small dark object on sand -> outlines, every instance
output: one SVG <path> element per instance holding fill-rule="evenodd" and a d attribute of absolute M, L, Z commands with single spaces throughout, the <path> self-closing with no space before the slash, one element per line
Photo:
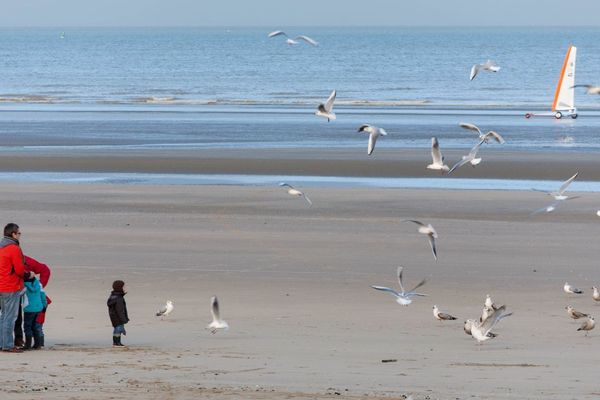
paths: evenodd
<path fill-rule="evenodd" d="M 380 361 L 383 363 L 397 362 L 397 359 L 384 359 Z"/>

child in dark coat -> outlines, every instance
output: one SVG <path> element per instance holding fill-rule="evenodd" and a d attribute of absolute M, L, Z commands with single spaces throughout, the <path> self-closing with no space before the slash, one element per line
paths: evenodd
<path fill-rule="evenodd" d="M 124 297 L 126 293 L 124 286 L 125 286 L 125 282 L 119 280 L 114 281 L 112 286 L 113 290 L 110 295 L 107 301 L 108 310 L 112 325 L 114 329 L 113 332 L 113 346 L 123 347 L 124 346 L 121 342 L 121 334 L 126 335 L 125 327 L 124 326 L 129 320 L 127 312 L 126 303 Z"/>

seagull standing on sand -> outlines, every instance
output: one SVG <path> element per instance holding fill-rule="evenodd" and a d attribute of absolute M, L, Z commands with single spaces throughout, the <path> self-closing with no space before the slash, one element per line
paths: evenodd
<path fill-rule="evenodd" d="M 406 306 L 412 303 L 413 297 L 420 296 L 428 296 L 425 294 L 418 293 L 415 291 L 426 283 L 426 279 L 424 279 L 411 290 L 405 292 L 402 281 L 403 267 L 398 267 L 397 271 L 398 279 L 399 286 L 401 291 L 399 292 L 390 288 L 381 286 L 370 286 L 374 289 L 391 293 L 392 295 L 396 297 L 396 302 L 401 305 Z"/>
<path fill-rule="evenodd" d="M 481 64 L 474 64 L 471 69 L 470 76 L 470 81 L 471 81 L 476 77 L 480 70 L 482 70 L 492 72 L 497 72 L 501 69 L 500 68 L 495 62 L 491 60 L 487 60 L 485 63 Z"/>
<path fill-rule="evenodd" d="M 486 294 L 486 299 L 484 304 L 485 306 L 494 310 L 495 310 L 499 307 L 495 305 L 490 295 L 488 294 Z"/>
<path fill-rule="evenodd" d="M 411 222 L 418 225 L 418 232 L 422 234 L 427 235 L 432 252 L 436 262 L 438 258 L 437 255 L 436 245 L 435 241 L 438 237 L 437 233 L 431 224 L 426 225 L 420 221 L 414 220 L 404 220 L 401 222 Z"/>
<path fill-rule="evenodd" d="M 475 125 L 470 123 L 460 123 L 459 126 L 465 129 L 473 131 L 478 133 L 479 139 L 487 143 L 489 142 L 489 139 L 495 139 L 499 143 L 504 145 L 505 141 L 501 135 L 494 131 L 489 131 L 484 135 L 481 130 Z"/>
<path fill-rule="evenodd" d="M 218 330 L 228 330 L 229 326 L 227 322 L 226 322 L 220 318 L 219 306 L 218 301 L 216 296 L 211 296 L 211 312 L 213 320 L 206 328 L 208 330 L 214 335 Z"/>
<path fill-rule="evenodd" d="M 157 311 L 156 316 L 167 316 L 173 311 L 174 307 L 172 300 L 167 300 L 166 305 Z"/>
<path fill-rule="evenodd" d="M 588 331 L 594 329 L 595 325 L 594 317 L 592 316 L 588 316 L 588 319 L 576 330 L 579 331 L 586 331 L 585 337 L 586 336 L 587 336 Z"/>
<path fill-rule="evenodd" d="M 588 90 L 586 90 L 586 94 L 590 95 L 591 94 L 599 95 L 600 93 L 600 86 L 598 86 L 587 84 L 582 84 L 578 85 L 575 85 L 570 88 L 583 87 L 584 87 Z"/>
<path fill-rule="evenodd" d="M 449 167 L 444 164 L 444 158 L 441 153 L 438 140 L 436 137 L 432 137 L 431 153 L 432 157 L 432 164 L 428 165 L 426 169 L 438 170 L 442 173 L 449 171 Z"/>
<path fill-rule="evenodd" d="M 456 320 L 457 318 L 449 314 L 440 312 L 438 307 L 439 306 L 435 305 L 433 307 L 433 314 L 436 319 L 440 321 L 449 320 Z"/>
<path fill-rule="evenodd" d="M 309 207 L 312 206 L 312 201 L 301 191 L 297 189 L 296 189 L 291 185 L 284 182 L 283 182 L 279 184 L 279 186 L 288 188 L 287 193 L 293 196 L 303 197 L 309 205 Z"/>
<path fill-rule="evenodd" d="M 369 134 L 368 150 L 367 155 L 371 155 L 375 147 L 376 141 L 379 136 L 387 136 L 387 132 L 384 129 L 366 124 L 359 127 L 358 132 L 364 132 Z"/>
<path fill-rule="evenodd" d="M 477 153 L 481 145 L 485 142 L 483 140 L 479 142 L 472 148 L 467 156 L 463 156 L 461 161 L 457 163 L 449 170 L 448 174 L 451 174 L 455 170 L 468 163 L 469 163 L 474 167 L 482 162 L 482 158 L 477 158 Z"/>
<path fill-rule="evenodd" d="M 336 90 L 333 90 L 326 102 L 319 104 L 318 108 L 315 115 L 327 118 L 328 122 L 336 119 L 336 115 L 332 111 L 334 102 L 336 98 Z"/>
<path fill-rule="evenodd" d="M 506 306 L 501 306 L 496 310 L 484 321 L 473 321 L 471 324 L 471 336 L 476 339 L 479 344 L 496 336 L 497 335 L 489 335 L 491 331 L 498 322 L 502 319 L 513 314 L 511 313 L 504 313 Z"/>
<path fill-rule="evenodd" d="M 577 288 L 572 286 L 567 282 L 566 281 L 563 287 L 564 292 L 568 294 L 583 294 L 583 291 Z"/>
<path fill-rule="evenodd" d="M 597 287 L 593 286 L 595 287 L 592 287 L 593 292 L 592 299 L 596 301 L 600 301 L 600 293 Z"/>
<path fill-rule="evenodd" d="M 486 321 L 494 312 L 497 309 L 484 305 L 483 309 L 482 310 L 482 314 L 479 320 L 482 322 Z"/>
<path fill-rule="evenodd" d="M 589 315 L 575 310 L 572 306 L 568 306 L 564 309 L 566 309 L 569 316 L 573 319 L 577 319 L 581 318 L 586 317 Z"/>
<path fill-rule="evenodd" d="M 291 46 L 291 45 L 295 45 L 299 44 L 299 40 L 305 41 L 307 43 L 313 46 L 318 46 L 318 42 L 309 37 L 304 35 L 300 35 L 293 38 L 293 39 L 288 37 L 288 36 L 284 31 L 278 30 L 279 31 L 274 31 L 268 34 L 268 38 L 272 38 L 278 36 L 284 36 L 286 39 L 286 43 Z"/>

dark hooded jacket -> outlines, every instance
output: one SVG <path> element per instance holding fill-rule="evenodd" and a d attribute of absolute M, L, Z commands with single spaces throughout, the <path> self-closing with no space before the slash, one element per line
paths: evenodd
<path fill-rule="evenodd" d="M 129 320 L 127 312 L 126 303 L 124 297 L 125 293 L 123 292 L 112 291 L 110 296 L 107 301 L 108 310 L 110 319 L 113 327 L 120 325 L 126 324 Z"/>

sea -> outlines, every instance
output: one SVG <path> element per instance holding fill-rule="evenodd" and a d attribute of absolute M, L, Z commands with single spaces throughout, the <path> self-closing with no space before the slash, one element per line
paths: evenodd
<path fill-rule="evenodd" d="M 457 126 L 464 121 L 501 133 L 507 141 L 502 149 L 512 151 L 600 152 L 600 95 L 585 95 L 585 88 L 576 88 L 576 104 L 580 113 L 578 119 L 542 117 L 524 118 L 525 112 L 549 112 L 565 54 L 570 45 L 578 46 L 576 77 L 577 84 L 600 84 L 600 28 L 387 28 L 266 27 L 260 28 L 0 28 L 0 153 L 105 152 L 211 149 L 306 148 L 354 148 L 364 151 L 365 137 L 356 130 L 365 123 L 384 127 L 389 135 L 377 143 L 378 148 L 429 148 L 432 135 L 438 137 L 443 148 L 471 148 L 476 135 Z M 334 88 L 338 92 L 334 109 L 338 119 L 329 122 L 314 115 L 317 105 L 325 101 Z M 268 38 L 269 31 L 282 28 L 292 37 L 305 34 L 320 43 L 315 47 L 303 42 L 292 47 L 281 37 Z M 496 73 L 482 72 L 472 81 L 468 80 L 472 64 L 493 60 L 502 68 Z"/>

